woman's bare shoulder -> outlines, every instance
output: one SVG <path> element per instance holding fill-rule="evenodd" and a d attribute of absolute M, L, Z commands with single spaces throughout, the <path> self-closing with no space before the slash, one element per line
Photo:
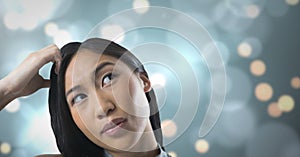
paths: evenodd
<path fill-rule="evenodd" d="M 34 157 L 64 157 L 60 154 L 41 154 L 43 155 L 38 155 Z"/>

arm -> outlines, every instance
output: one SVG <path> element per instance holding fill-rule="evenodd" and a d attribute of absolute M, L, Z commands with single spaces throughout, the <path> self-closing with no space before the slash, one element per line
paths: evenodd
<path fill-rule="evenodd" d="M 0 80 L 0 111 L 10 102 L 16 98 L 23 96 L 29 95 L 41 88 L 48 87 L 50 86 L 50 81 L 43 78 L 39 75 L 39 69 L 43 67 L 46 63 L 52 62 L 56 63 L 56 72 L 58 72 L 61 60 L 62 60 L 59 50 L 56 45 L 50 45 L 36 52 L 31 53 L 20 65 L 5 77 Z"/>

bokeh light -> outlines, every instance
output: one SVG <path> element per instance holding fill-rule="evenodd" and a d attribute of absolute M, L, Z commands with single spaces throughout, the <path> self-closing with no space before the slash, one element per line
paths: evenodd
<path fill-rule="evenodd" d="M 296 76 L 297 77 L 293 77 L 291 80 L 291 84 L 292 88 L 296 89 L 300 89 L 300 77 Z"/>
<path fill-rule="evenodd" d="M 203 154 L 207 153 L 209 150 L 209 144 L 206 140 L 202 139 L 198 139 L 200 140 L 197 140 L 195 144 L 195 148 L 198 153 Z"/>
<path fill-rule="evenodd" d="M 279 106 L 277 102 L 273 102 L 269 104 L 268 107 L 268 113 L 271 117 L 276 118 L 280 117 L 282 114 L 282 112 L 280 108 L 279 107 Z"/>
<path fill-rule="evenodd" d="M 251 55 L 252 51 L 252 48 L 250 44 L 246 42 L 241 42 L 243 43 L 240 43 L 237 50 L 239 55 L 242 57 L 247 58 Z"/>
<path fill-rule="evenodd" d="M 125 34 L 124 29 L 119 25 L 113 24 L 111 25 L 107 25 L 102 27 L 100 31 L 101 36 L 106 39 L 108 39 L 114 41 L 118 43 L 120 43 L 124 40 L 125 36 Z"/>
<path fill-rule="evenodd" d="M 56 32 L 57 33 L 59 29 L 56 23 L 50 22 L 51 23 L 47 23 L 44 28 L 44 30 L 47 35 L 52 37 L 55 36 Z"/>
<path fill-rule="evenodd" d="M 287 4 L 292 5 L 290 6 L 294 6 L 298 4 L 299 4 L 299 0 L 285 0 Z"/>
<path fill-rule="evenodd" d="M 271 85 L 267 83 L 260 83 L 256 86 L 255 91 L 255 95 L 257 99 L 264 102 L 270 100 L 272 98 L 273 94 L 273 89 Z"/>
<path fill-rule="evenodd" d="M 9 154 L 11 151 L 11 145 L 9 143 L 5 142 L 4 142 L 0 144 L 0 152 L 3 154 Z"/>
<path fill-rule="evenodd" d="M 141 14 L 146 13 L 149 9 L 150 4 L 148 0 L 134 0 L 133 3 L 133 8 L 134 8 L 136 12 Z"/>
<path fill-rule="evenodd" d="M 250 69 L 251 73 L 255 76 L 262 76 L 266 71 L 266 67 L 265 63 L 261 60 L 254 60 L 250 65 Z"/>
<path fill-rule="evenodd" d="M 54 40 L 53 38 L 55 44 L 60 48 L 64 45 L 72 41 L 72 39 L 71 35 L 68 31 L 64 30 L 60 30 L 53 36 Z"/>
<path fill-rule="evenodd" d="M 161 125 L 163 136 L 168 138 L 172 137 L 176 134 L 177 130 L 177 126 L 175 122 L 171 120 L 167 119 L 165 121 L 164 119 L 161 123 Z"/>
<path fill-rule="evenodd" d="M 260 8 L 256 5 L 252 4 L 253 5 L 248 5 L 246 8 L 246 15 L 251 18 L 257 18 L 259 16 L 260 12 Z"/>
<path fill-rule="evenodd" d="M 294 109 L 295 103 L 294 99 L 289 95 L 283 95 L 279 97 L 278 104 L 280 109 L 284 112 L 289 112 L 293 110 Z"/>
<path fill-rule="evenodd" d="M 14 30 L 18 29 L 20 26 L 20 22 L 21 22 L 20 20 L 16 20 L 16 19 L 20 19 L 20 17 L 21 15 L 16 12 L 9 12 L 5 14 L 3 19 L 4 21 L 5 26 L 9 29 Z"/>

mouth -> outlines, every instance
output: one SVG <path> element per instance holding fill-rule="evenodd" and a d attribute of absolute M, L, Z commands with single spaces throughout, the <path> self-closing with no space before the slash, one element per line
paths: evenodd
<path fill-rule="evenodd" d="M 116 118 L 111 121 L 105 124 L 101 132 L 101 134 L 105 134 L 111 136 L 115 135 L 121 130 L 123 125 L 124 125 L 127 120 L 128 119 L 122 118 Z"/>

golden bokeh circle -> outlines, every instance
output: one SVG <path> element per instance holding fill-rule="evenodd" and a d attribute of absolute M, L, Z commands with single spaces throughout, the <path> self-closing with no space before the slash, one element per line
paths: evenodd
<path fill-rule="evenodd" d="M 195 148 L 198 153 L 204 154 L 208 152 L 209 148 L 209 144 L 206 140 L 202 139 L 198 139 L 200 140 L 197 140 L 195 144 Z"/>
<path fill-rule="evenodd" d="M 279 107 L 281 110 L 281 111 L 285 112 L 289 112 L 293 110 L 295 105 L 295 102 L 293 98 L 289 95 L 283 95 L 279 98 L 278 103 Z"/>
<path fill-rule="evenodd" d="M 261 60 L 254 60 L 250 65 L 250 69 L 251 73 L 255 76 L 262 76 L 266 71 L 266 67 L 265 63 Z"/>
<path fill-rule="evenodd" d="M 282 112 L 280 108 L 279 107 L 278 103 L 277 102 L 273 102 L 269 104 L 268 109 L 268 113 L 271 117 L 276 118 L 280 117 L 282 114 Z"/>
<path fill-rule="evenodd" d="M 5 142 L 1 144 L 0 147 L 0 153 L 5 154 L 9 154 L 11 151 L 11 145 L 8 143 Z"/>
<path fill-rule="evenodd" d="M 267 83 L 260 83 L 256 86 L 255 91 L 255 95 L 258 100 L 265 102 L 271 99 L 273 95 L 273 90 L 272 86 Z"/>
<path fill-rule="evenodd" d="M 164 137 L 171 137 L 175 135 L 177 131 L 177 126 L 175 122 L 171 120 L 167 119 L 163 121 L 162 121 L 161 125 L 162 131 Z"/>
<path fill-rule="evenodd" d="M 291 84 L 292 88 L 296 89 L 300 89 L 300 77 L 293 77 L 291 80 Z"/>
<path fill-rule="evenodd" d="M 286 3 L 289 5 L 294 6 L 298 4 L 299 2 L 299 0 L 286 0 Z"/>
<path fill-rule="evenodd" d="M 242 57 L 247 58 L 252 54 L 252 46 L 247 42 L 243 42 L 241 43 L 240 43 L 237 50 L 239 55 Z"/>

